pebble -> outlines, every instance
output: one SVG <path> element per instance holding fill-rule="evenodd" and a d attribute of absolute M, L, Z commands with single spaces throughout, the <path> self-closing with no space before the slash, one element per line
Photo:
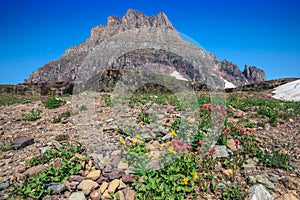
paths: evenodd
<path fill-rule="evenodd" d="M 76 187 L 80 190 L 82 190 L 85 195 L 89 195 L 92 189 L 96 189 L 94 188 L 98 187 L 98 183 L 94 181 L 90 180 L 84 180 Z"/>
<path fill-rule="evenodd" d="M 69 200 L 86 200 L 86 198 L 83 192 L 81 191 L 77 191 L 79 192 L 73 192 L 70 196 Z"/>
<path fill-rule="evenodd" d="M 121 190 L 127 188 L 127 186 L 121 179 L 119 185 L 118 190 Z"/>
<path fill-rule="evenodd" d="M 87 179 L 96 180 L 100 177 L 101 173 L 101 170 L 94 170 L 90 172 L 89 172 L 87 176 Z"/>
<path fill-rule="evenodd" d="M 4 182 L 0 184 L 0 191 L 4 190 L 8 188 L 10 184 L 9 185 L 9 180 L 8 180 L 4 181 Z"/>
<path fill-rule="evenodd" d="M 227 142 L 226 146 L 232 151 L 235 152 L 237 151 L 236 143 L 235 145 L 234 139 L 229 139 Z"/>
<path fill-rule="evenodd" d="M 231 169 L 226 169 L 228 170 L 224 170 L 223 173 L 225 176 L 229 177 L 233 175 L 233 170 Z"/>
<path fill-rule="evenodd" d="M 125 196 L 126 200 L 134 200 L 135 192 L 134 190 L 130 190 L 130 189 L 126 191 L 126 195 Z"/>
<path fill-rule="evenodd" d="M 128 169 L 129 168 L 128 163 L 120 162 L 118 165 L 118 169 Z"/>
<path fill-rule="evenodd" d="M 99 190 L 94 190 L 96 191 L 91 192 L 90 196 L 91 200 L 100 200 L 101 196 L 101 194 Z"/>
<path fill-rule="evenodd" d="M 47 184 L 44 186 L 45 190 L 49 190 L 50 194 L 61 194 L 66 188 L 64 184 L 56 183 L 49 183 L 51 184 Z"/>
<path fill-rule="evenodd" d="M 107 190 L 109 193 L 113 192 L 114 193 L 116 191 L 120 184 L 120 180 L 118 179 L 116 179 L 112 181 L 109 185 Z"/>
<path fill-rule="evenodd" d="M 109 184 L 107 182 L 103 182 L 100 187 L 100 192 L 103 194 L 106 189 L 107 189 Z"/>

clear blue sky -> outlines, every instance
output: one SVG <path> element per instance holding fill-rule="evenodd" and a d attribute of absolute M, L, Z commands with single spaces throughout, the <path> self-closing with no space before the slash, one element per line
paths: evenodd
<path fill-rule="evenodd" d="M 245 64 L 259 67 L 265 70 L 268 79 L 287 77 L 300 77 L 300 0 L 293 0 L 202 0 L 91 0 L 0 0 L 0 70 L 0 83 L 20 83 L 39 67 L 52 60 L 58 59 L 66 49 L 86 40 L 89 36 L 91 27 L 101 24 L 105 25 L 108 16 L 113 15 L 123 16 L 128 8 L 137 9 L 148 15 L 156 14 L 161 11 L 165 12 L 177 30 L 187 35 L 195 40 L 208 51 L 216 54 L 219 60 L 227 59 L 237 64 L 243 69 Z"/>

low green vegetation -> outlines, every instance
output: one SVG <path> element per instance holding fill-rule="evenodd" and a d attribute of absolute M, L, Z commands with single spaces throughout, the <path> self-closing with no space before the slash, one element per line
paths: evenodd
<path fill-rule="evenodd" d="M 34 102 L 40 99 L 39 98 L 38 96 L 32 96 L 18 95 L 3 93 L 1 94 L 0 95 L 0 106 L 7 106 L 20 103 L 30 102 Z"/>
<path fill-rule="evenodd" d="M 41 118 L 40 114 L 43 112 L 40 110 L 38 110 L 32 109 L 31 112 L 32 113 L 26 114 L 23 113 L 22 116 L 22 120 L 30 121 L 34 121 Z"/>
<path fill-rule="evenodd" d="M 57 117 L 56 116 L 53 120 L 53 123 L 60 123 L 62 119 L 66 119 L 70 117 L 72 115 L 70 111 L 67 111 L 61 114 Z"/>
<path fill-rule="evenodd" d="M 300 114 L 300 102 L 282 101 L 278 100 L 262 99 L 246 98 L 242 99 L 235 96 L 231 96 L 229 99 L 228 104 L 238 109 L 245 111 L 249 111 L 256 112 L 258 117 L 259 116 L 264 116 L 268 117 L 268 121 L 272 124 L 276 124 L 277 123 L 279 118 L 284 119 L 294 117 Z"/>
<path fill-rule="evenodd" d="M 39 199 L 50 193 L 45 188 L 45 184 L 53 182 L 60 182 L 68 179 L 70 175 L 75 174 L 82 168 L 81 162 L 74 154 L 83 152 L 82 145 L 81 143 L 74 144 L 68 143 L 57 150 L 51 149 L 47 150 L 42 156 L 33 158 L 29 161 L 27 163 L 28 168 L 42 164 L 48 164 L 46 169 L 41 172 L 30 177 L 26 176 L 25 179 L 19 182 L 15 183 L 13 187 L 11 187 L 9 191 L 11 195 L 16 195 L 20 197 L 27 198 Z"/>
<path fill-rule="evenodd" d="M 50 97 L 46 99 L 44 103 L 44 104 L 47 108 L 51 109 L 59 107 L 65 103 L 65 100 L 64 100 L 60 98 L 54 97 Z"/>

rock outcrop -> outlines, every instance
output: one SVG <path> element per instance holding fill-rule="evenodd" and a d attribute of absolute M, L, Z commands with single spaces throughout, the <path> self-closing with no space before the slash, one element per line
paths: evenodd
<path fill-rule="evenodd" d="M 261 82 L 266 80 L 266 77 L 264 71 L 254 66 L 249 66 L 245 65 L 245 67 L 243 73 L 246 78 L 250 83 L 254 83 Z"/>
<path fill-rule="evenodd" d="M 247 67 L 243 74 L 238 66 L 225 60 L 221 62 L 218 61 L 215 55 L 210 53 L 199 47 L 182 40 L 179 34 L 169 20 L 165 13 L 160 12 L 156 15 L 149 17 L 138 11 L 129 9 L 123 17 L 113 16 L 108 17 L 106 26 L 101 25 L 93 28 L 89 39 L 77 46 L 68 48 L 59 60 L 50 62 L 31 74 L 29 78 L 24 82 L 27 84 L 39 84 L 45 82 L 70 82 L 87 81 L 95 76 L 99 79 L 104 71 L 108 69 L 142 70 L 154 72 L 168 76 L 173 73 L 179 74 L 186 80 L 201 82 L 211 86 L 224 87 L 225 82 L 238 86 L 265 80 L 264 72 L 254 67 Z"/>

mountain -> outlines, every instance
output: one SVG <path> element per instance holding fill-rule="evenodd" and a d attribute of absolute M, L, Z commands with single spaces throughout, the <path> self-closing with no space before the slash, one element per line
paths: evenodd
<path fill-rule="evenodd" d="M 95 77 L 100 77 L 103 72 L 108 69 L 141 70 L 160 74 L 161 75 L 172 76 L 182 80 L 187 80 L 225 87 L 234 87 L 262 81 L 266 80 L 264 71 L 254 67 L 245 66 L 245 70 L 242 73 L 238 66 L 233 63 L 226 60 L 219 61 L 214 54 L 210 53 L 199 47 L 189 43 L 183 40 L 168 18 L 165 13 L 161 12 L 153 16 L 147 16 L 139 11 L 129 9 L 123 17 L 113 16 L 108 17 L 106 26 L 101 25 L 94 27 L 91 31 L 90 37 L 84 42 L 77 46 L 72 47 L 66 50 L 59 60 L 53 61 L 46 64 L 31 74 L 29 78 L 23 83 L 28 84 L 39 84 L 45 82 L 69 82 L 78 81 L 82 82 L 87 81 Z"/>

